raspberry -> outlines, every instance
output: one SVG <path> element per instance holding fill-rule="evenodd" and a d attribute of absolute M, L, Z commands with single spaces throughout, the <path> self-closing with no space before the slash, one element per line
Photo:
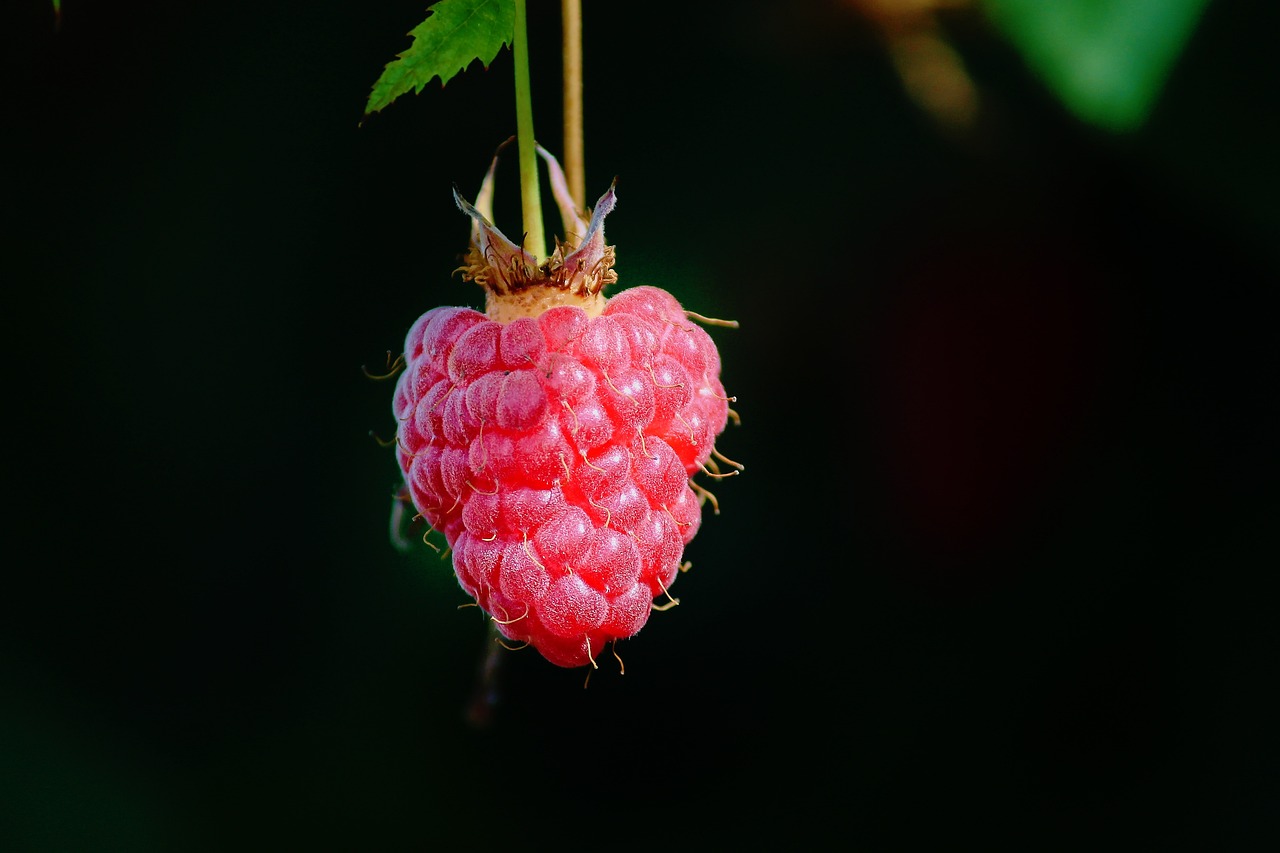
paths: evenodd
<path fill-rule="evenodd" d="M 616 281 L 613 247 L 604 244 L 603 219 L 616 203 L 612 187 L 599 201 L 588 223 L 574 209 L 556 159 L 541 149 L 569 238 L 541 265 L 494 228 L 488 215 L 455 195 L 456 202 L 472 219 L 471 245 L 462 274 L 486 288 L 486 311 L 442 306 L 423 313 L 406 334 L 403 371 L 397 382 L 392 409 L 399 424 L 396 456 L 405 481 L 405 496 L 428 523 L 446 537 L 458 581 L 509 640 L 530 644 L 552 663 L 566 668 L 591 664 L 608 643 L 640 632 L 653 609 L 665 609 L 687 545 L 699 528 L 707 492 L 690 479 L 701 470 L 718 476 L 714 446 L 730 415 L 715 344 L 671 294 L 653 286 L 636 286 L 607 299 L 602 290 Z M 480 191 L 481 208 L 492 198 L 492 166 Z"/>

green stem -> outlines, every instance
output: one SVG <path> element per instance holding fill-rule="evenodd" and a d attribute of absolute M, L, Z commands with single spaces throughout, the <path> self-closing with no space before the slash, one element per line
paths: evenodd
<path fill-rule="evenodd" d="M 537 166 L 536 139 L 534 134 L 526 20 L 526 0 L 515 0 L 515 20 L 513 48 L 517 122 L 517 136 L 524 235 L 523 248 L 540 261 L 546 257 L 542 212 Z"/>

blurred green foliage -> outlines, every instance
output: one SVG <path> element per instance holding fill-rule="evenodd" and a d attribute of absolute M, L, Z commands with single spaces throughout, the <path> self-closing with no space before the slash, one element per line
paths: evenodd
<path fill-rule="evenodd" d="M 1208 0 L 984 0 L 987 11 L 1032 68 L 1074 114 L 1093 125 L 1119 132 L 1132 130 L 1142 125 L 1163 88 L 1165 81 L 1200 19 Z"/>

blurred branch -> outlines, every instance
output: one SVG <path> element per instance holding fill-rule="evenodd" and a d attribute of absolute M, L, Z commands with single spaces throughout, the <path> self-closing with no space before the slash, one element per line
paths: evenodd
<path fill-rule="evenodd" d="M 938 15 L 941 10 L 962 10 L 971 8 L 971 0 L 845 0 L 879 31 L 906 93 L 918 106 L 948 132 L 967 133 L 975 126 L 980 107 L 980 95 L 959 54 L 948 41 L 939 24 Z"/>

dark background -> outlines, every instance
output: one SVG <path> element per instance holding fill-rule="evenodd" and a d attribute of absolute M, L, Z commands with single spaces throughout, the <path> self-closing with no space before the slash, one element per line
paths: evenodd
<path fill-rule="evenodd" d="M 426 3 L 66 3 L 58 30 L 46 3 L 21 0 L 3 15 L 3 236 L 7 410 L 4 637 L 0 652 L 0 845 L 9 850 L 648 848 L 673 844 L 804 843 L 833 835 L 855 849 L 1265 849 L 1274 842 L 1280 778 L 1272 745 L 1278 521 L 1275 311 L 1280 226 L 1275 13 L 1212 1 L 1146 125 L 1120 137 L 1069 116 L 995 31 L 963 12 L 942 19 L 983 99 L 978 122 L 964 133 L 942 127 L 906 94 L 877 28 L 853 7 L 830 3 L 585 4 L 587 186 L 592 199 L 617 175 L 619 204 L 607 223 L 622 286 L 657 283 L 698 313 L 740 320 L 739 330 L 713 329 L 742 421 L 718 445 L 748 471 L 713 488 L 721 505 L 689 547 L 678 608 L 658 614 L 589 680 L 526 653 L 504 655 L 488 726 L 466 719 L 488 638 L 448 568 L 424 548 L 402 555 L 388 537 L 395 460 L 370 435 L 392 433 L 391 383 L 371 381 L 418 314 L 438 304 L 480 305 L 479 290 L 452 275 L 468 233 L 450 187 L 472 196 L 495 147 L 515 130 L 509 53 L 359 122 L 371 85 L 424 15 Z M 535 122 L 542 144 L 560 151 L 556 9 L 531 0 Z M 511 226 L 517 186 L 514 161 L 499 175 L 499 225 Z"/>

